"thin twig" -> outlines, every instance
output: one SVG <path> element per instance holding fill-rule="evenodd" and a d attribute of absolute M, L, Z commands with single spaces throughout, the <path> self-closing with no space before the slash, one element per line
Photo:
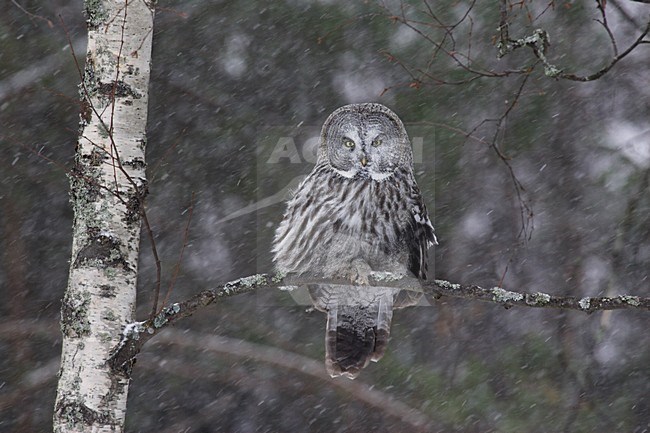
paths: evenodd
<path fill-rule="evenodd" d="M 44 155 L 40 152 L 34 150 L 23 143 L 18 143 L 20 147 L 21 147 L 43 160 L 54 165 L 62 170 L 68 176 L 82 179 L 90 185 L 94 186 L 107 192 L 113 196 L 124 205 L 127 205 L 126 201 L 122 198 L 120 194 L 112 190 L 91 177 L 86 176 L 79 172 L 69 168 L 55 160 Z"/>
<path fill-rule="evenodd" d="M 163 154 L 148 171 L 148 176 L 152 182 L 155 180 L 158 168 L 165 162 L 171 153 L 178 145 L 181 141 L 185 134 L 188 128 L 183 128 L 180 133 L 180 135 L 172 145 L 167 148 L 167 150 Z"/>
<path fill-rule="evenodd" d="M 639 36 L 628 48 L 618 55 L 613 58 L 609 64 L 593 74 L 586 76 L 579 76 L 574 74 L 562 73 L 558 77 L 574 81 L 585 82 L 597 80 L 603 76 L 619 62 L 629 55 L 635 48 L 642 44 L 648 44 L 650 41 L 643 41 L 650 31 L 650 22 L 649 20 L 644 30 Z"/>
<path fill-rule="evenodd" d="M 531 203 L 522 196 L 526 191 L 525 187 L 517 177 L 510 162 L 511 158 L 503 152 L 503 150 L 497 145 L 499 135 L 502 130 L 502 126 L 510 113 L 517 105 L 532 71 L 532 69 L 524 77 L 514 96 L 512 101 L 501 116 L 497 118 L 485 119 L 478 123 L 475 127 L 465 134 L 466 138 L 477 139 L 473 134 L 484 124 L 492 122 L 496 124 L 493 136 L 491 141 L 479 140 L 482 143 L 486 144 L 491 148 L 506 167 L 514 188 L 520 208 L 521 226 L 518 236 L 524 235 L 526 240 L 529 240 L 532 235 L 533 229 L 532 223 L 534 214 Z"/>
<path fill-rule="evenodd" d="M 53 22 L 49 19 L 32 13 L 28 11 L 15 0 L 10 1 L 31 19 L 34 20 L 41 20 L 46 22 L 49 28 L 53 28 L 54 26 Z"/>
<path fill-rule="evenodd" d="M 604 28 L 607 33 L 613 48 L 613 53 L 615 57 L 618 56 L 618 49 L 616 41 L 614 36 L 608 24 L 607 17 L 605 9 L 605 5 L 606 1 L 604 0 L 596 0 L 597 5 L 597 9 L 600 11 L 602 20 L 595 20 L 600 23 Z"/>
<path fill-rule="evenodd" d="M 153 235 L 153 231 L 146 212 L 141 212 L 142 219 L 150 240 L 151 249 L 155 264 L 156 272 L 156 279 L 152 296 L 153 297 L 150 318 L 153 318 L 157 314 L 160 291 L 162 280 L 162 267 L 161 262 Z"/>
<path fill-rule="evenodd" d="M 123 168 L 121 162 L 117 145 L 115 142 L 113 134 L 114 130 L 114 117 L 117 99 L 116 96 L 117 87 L 119 82 L 121 58 L 125 40 L 124 36 L 127 19 L 128 5 L 128 0 L 125 0 L 124 6 L 122 8 L 124 11 L 124 15 L 121 27 L 120 43 L 117 56 L 115 71 L 115 77 L 112 84 L 110 102 L 111 112 L 108 133 L 111 145 L 111 156 L 117 163 L 120 167 L 122 173 L 126 175 L 127 179 L 130 177 Z M 117 171 L 116 167 L 114 165 L 113 173 L 116 191 L 118 190 Z M 138 188 L 132 180 L 131 182 L 135 187 L 136 194 L 138 192 Z M 110 24 L 109 22 L 106 26 L 107 28 Z M 114 151 L 116 155 L 112 155 Z"/>
<path fill-rule="evenodd" d="M 166 305 L 174 286 L 180 270 L 184 252 L 186 247 L 188 243 L 189 235 L 189 230 L 194 208 L 195 193 L 193 191 L 192 193 L 188 210 L 188 217 L 184 232 L 184 235 L 182 244 L 178 259 L 174 268 L 171 280 L 166 293 L 161 304 L 161 309 Z M 160 311 L 156 311 L 157 314 Z"/>

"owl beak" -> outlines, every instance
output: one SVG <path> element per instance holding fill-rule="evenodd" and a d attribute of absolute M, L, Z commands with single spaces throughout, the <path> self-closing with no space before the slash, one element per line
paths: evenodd
<path fill-rule="evenodd" d="M 367 160 L 366 156 L 365 155 L 363 156 L 362 157 L 360 161 L 362 166 L 365 167 L 366 167 L 368 161 Z"/>

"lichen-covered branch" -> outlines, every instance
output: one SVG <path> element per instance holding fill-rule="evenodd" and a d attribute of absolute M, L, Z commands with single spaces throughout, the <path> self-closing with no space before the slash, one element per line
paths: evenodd
<path fill-rule="evenodd" d="M 533 34 L 519 39 L 512 39 L 509 37 L 507 21 L 504 21 L 503 14 L 499 29 L 500 31 L 500 38 L 497 44 L 497 53 L 498 57 L 502 57 L 522 47 L 530 47 L 536 57 L 540 60 L 544 67 L 544 72 L 546 76 L 553 78 L 584 82 L 594 81 L 600 78 L 613 68 L 616 64 L 627 56 L 640 45 L 648 43 L 645 39 L 650 32 L 650 21 L 647 23 L 645 28 L 633 43 L 630 44 L 623 52 L 619 53 L 615 40 L 607 24 L 606 17 L 603 10 L 603 19 L 602 23 L 606 30 L 611 40 L 614 51 L 614 56 L 609 63 L 596 72 L 584 76 L 566 72 L 561 68 L 551 63 L 547 57 L 547 50 L 550 44 L 550 38 L 548 32 L 543 29 L 536 29 Z"/>
<path fill-rule="evenodd" d="M 545 75 L 552 78 L 583 82 L 595 81 L 605 75 L 619 62 L 642 45 L 650 43 L 647 38 L 650 33 L 650 22 L 647 22 L 638 37 L 625 49 L 621 51 L 609 23 L 605 1 L 597 1 L 596 4 L 600 17 L 595 20 L 601 24 L 609 40 L 612 52 L 612 56 L 603 67 L 591 74 L 581 75 L 569 72 L 551 61 L 548 56 L 550 44 L 550 32 L 542 28 L 537 28 L 530 34 L 515 38 L 510 30 L 511 21 L 516 19 L 518 10 L 525 6 L 520 2 L 500 0 L 498 10 L 499 15 L 495 45 L 499 59 L 521 48 L 528 47 L 536 59 L 534 63 L 526 62 L 516 69 L 508 70 L 501 70 L 480 65 L 488 63 L 471 50 L 474 29 L 472 15 L 477 5 L 476 1 L 468 2 L 458 20 L 446 22 L 439 18 L 445 14 L 436 15 L 429 2 L 424 1 L 421 8 L 401 1 L 399 11 L 393 11 L 387 6 L 380 6 L 384 16 L 394 22 L 400 23 L 431 45 L 432 51 L 425 56 L 429 59 L 424 67 L 418 67 L 411 61 L 405 62 L 387 51 L 383 52 L 389 60 L 399 65 L 410 78 L 409 87 L 418 88 L 427 84 L 440 85 L 460 85 L 486 78 L 504 78 L 514 75 L 529 74 L 539 62 L 543 66 Z M 441 55 L 447 57 L 461 74 L 453 74 L 459 78 L 450 79 L 435 72 L 434 66 Z M 481 33 L 479 37 L 485 41 L 492 38 L 492 34 Z M 525 27 L 532 26 L 536 19 L 530 17 Z M 550 4 L 537 18 L 552 8 Z M 594 45 L 594 52 L 599 53 L 600 46 Z M 467 47 L 462 46 L 461 41 L 467 41 Z"/>
<path fill-rule="evenodd" d="M 376 272 L 371 275 L 370 285 L 378 287 L 392 287 L 426 293 L 437 298 L 444 296 L 496 303 L 507 308 L 515 306 L 542 308 L 555 308 L 570 309 L 590 313 L 602 310 L 633 309 L 650 311 L 650 298 L 630 295 L 621 295 L 614 297 L 590 297 L 556 296 L 540 292 L 530 293 L 506 290 L 500 287 L 486 288 L 475 285 L 464 285 L 452 283 L 444 280 L 420 281 L 411 277 L 382 272 Z M 152 319 L 127 325 L 124 330 L 120 344 L 114 348 L 109 364 L 116 370 L 126 375 L 130 374 L 134 359 L 146 342 L 160 331 L 186 317 L 190 316 L 200 309 L 222 299 L 261 289 L 274 288 L 291 288 L 309 284 L 342 284 L 349 285 L 350 281 L 340 280 L 326 280 L 292 276 L 257 274 L 229 282 L 219 287 L 202 291 L 186 301 L 175 303 L 165 308 Z"/>
<path fill-rule="evenodd" d="M 423 291 L 433 295 L 454 297 L 472 300 L 486 301 L 496 303 L 508 308 L 515 306 L 543 308 L 555 308 L 575 310 L 590 313 L 597 311 L 624 309 L 636 309 L 650 311 L 650 298 L 630 295 L 621 295 L 613 297 L 590 297 L 556 296 L 540 292 L 530 293 L 506 290 L 500 287 L 486 288 L 474 285 L 466 285 L 454 284 L 444 280 L 437 280 L 424 284 Z"/>
<path fill-rule="evenodd" d="M 113 350 L 108 364 L 116 371 L 129 377 L 135 357 L 147 341 L 162 329 L 186 317 L 190 316 L 200 309 L 224 298 L 254 291 L 261 288 L 270 288 L 279 287 L 286 284 L 281 277 L 258 274 L 229 282 L 219 287 L 202 291 L 185 301 L 172 304 L 164 308 L 155 316 L 145 321 L 128 324 L 124 329 L 120 343 Z"/>

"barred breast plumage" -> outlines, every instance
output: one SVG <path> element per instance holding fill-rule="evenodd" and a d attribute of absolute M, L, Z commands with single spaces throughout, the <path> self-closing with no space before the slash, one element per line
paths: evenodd
<path fill-rule="evenodd" d="M 277 271 L 326 278 L 345 278 L 357 286 L 338 286 L 322 285 L 310 288 L 316 307 L 328 313 L 327 360 L 328 369 L 332 375 L 344 374 L 352 378 L 371 360 L 379 360 L 387 344 L 393 305 L 398 291 L 387 291 L 360 297 L 358 287 L 367 283 L 370 271 L 382 271 L 412 275 L 423 280 L 427 273 L 427 249 L 436 242 L 432 225 L 413 174 L 411 145 L 401 121 L 392 111 L 380 104 L 357 104 L 343 107 L 332 113 L 323 126 L 317 163 L 313 170 L 300 185 L 288 203 L 284 218 L 276 232 L 273 249 Z"/>

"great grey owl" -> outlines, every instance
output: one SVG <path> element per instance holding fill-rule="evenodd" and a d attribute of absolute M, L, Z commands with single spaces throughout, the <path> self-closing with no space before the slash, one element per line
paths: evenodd
<path fill-rule="evenodd" d="M 347 285 L 317 284 L 308 286 L 315 308 L 327 313 L 326 348 L 326 367 L 331 376 L 344 375 L 353 379 L 370 360 L 378 361 L 386 351 L 393 309 L 412 304 L 418 300 L 395 289 L 367 286 L 370 271 L 383 271 L 425 279 L 427 271 L 427 251 L 437 240 L 413 173 L 413 159 L 411 145 L 404 126 L 396 114 L 382 104 L 366 103 L 343 106 L 332 113 L 324 123 L 319 144 L 317 161 L 313 170 L 299 186 L 289 201 L 284 217 L 276 232 L 273 249 L 277 271 L 287 274 L 307 275 L 324 279 L 344 279 L 351 282 Z"/>

